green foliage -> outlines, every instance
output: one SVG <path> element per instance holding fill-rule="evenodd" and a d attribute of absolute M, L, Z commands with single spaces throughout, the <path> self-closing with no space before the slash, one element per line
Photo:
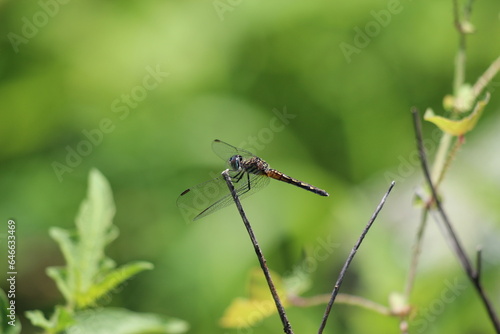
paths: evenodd
<path fill-rule="evenodd" d="M 494 38 L 500 35 L 497 0 L 475 1 L 473 15 L 459 20 L 469 33 L 472 19 L 475 33 L 468 38 L 465 78 L 452 85 L 457 33 L 453 26 L 452 2 L 390 1 L 226 1 L 58 1 L 0 1 L 0 29 L 5 42 L 0 44 L 0 190 L 0 216 L 16 218 L 19 223 L 19 283 L 24 285 L 15 304 L 25 333 L 30 328 L 22 315 L 27 310 L 44 308 L 45 317 L 51 317 L 54 295 L 46 287 L 45 266 L 54 264 L 53 239 L 46 233 L 52 225 L 69 230 L 86 187 L 84 180 L 92 166 L 98 166 L 112 181 L 121 235 L 105 250 L 118 264 L 114 267 L 104 261 L 97 268 L 120 267 L 133 258 L 154 262 L 155 270 L 129 280 L 123 294 L 113 297 L 113 306 L 188 318 L 193 333 L 223 333 L 217 321 L 235 295 L 242 296 L 242 279 L 256 260 L 232 208 L 219 212 L 200 224 L 184 225 L 174 202 L 181 191 L 224 169 L 209 147 L 215 137 L 250 150 L 284 172 L 332 192 L 325 202 L 282 184 L 274 184 L 244 204 L 272 269 L 284 274 L 316 236 L 329 235 L 339 245 L 326 262 L 313 270 L 311 294 L 326 292 L 351 240 L 372 210 L 372 202 L 393 177 L 398 181 L 396 192 L 357 258 L 344 290 L 384 303 L 389 293 L 402 288 L 408 271 L 411 246 L 418 219 L 407 201 L 422 176 L 408 109 L 432 107 L 436 114 L 450 119 L 448 111 L 467 105 L 474 81 L 500 53 Z M 498 229 L 494 222 L 500 221 L 497 154 L 500 80 L 498 76 L 482 81 L 492 98 L 473 131 L 467 134 L 466 146 L 460 147 L 441 191 L 447 207 L 460 225 L 459 235 L 467 239 L 469 255 L 477 243 L 484 246 L 483 280 L 494 297 L 500 295 L 498 267 Z M 448 277 L 462 274 L 434 225 L 429 223 L 414 290 L 409 301 L 418 309 L 428 308 Z M 460 333 L 490 331 L 483 311 L 470 289 L 428 323 L 429 332 Z M 395 319 L 341 305 L 328 326 L 330 331 L 346 333 L 395 332 Z M 436 156 L 434 179 L 438 179 L 447 165 L 449 148 L 435 156 L 442 132 L 429 122 L 422 123 L 430 160 Z M 297 334 L 315 332 L 323 307 L 291 308 L 290 319 Z M 53 269 L 63 288 L 60 304 L 83 297 L 69 296 L 80 284 L 65 270 Z M 281 327 L 276 315 L 252 329 L 253 333 L 280 333 Z M 339 47 L 345 43 L 359 49 L 347 59 Z M 7 36 L 12 33 L 27 39 L 15 48 Z M 153 81 L 149 68 L 172 74 Z M 77 233 L 61 232 L 68 245 L 79 238 Z M 221 15 L 212 4 L 223 2 L 232 8 Z M 397 14 L 383 17 L 395 2 L 403 9 Z M 442 95 L 454 94 L 443 113 Z M 470 114 L 470 108 L 454 117 L 459 120 Z M 52 167 L 56 163 L 66 166 L 60 173 Z M 0 249 L 5 230 L 0 223 Z M 488 227 L 468 222 L 486 222 Z M 450 135 L 450 149 L 456 139 Z"/>
<path fill-rule="evenodd" d="M 72 326 L 71 330 L 82 333 L 105 334 L 111 333 L 122 334 L 145 333 L 151 334 L 158 333 L 169 333 L 173 334 L 187 332 L 188 326 L 186 322 L 173 318 L 166 317 L 155 314 L 133 312 L 122 308 L 105 308 L 101 309 L 91 309 L 80 312 L 75 316 L 76 325 Z"/>
<path fill-rule="evenodd" d="M 98 300 L 109 293 L 119 285 L 139 272 L 152 269 L 153 265 L 147 262 L 136 262 L 127 264 L 117 268 L 115 262 L 104 255 L 104 247 L 118 236 L 118 230 L 112 224 L 115 208 L 110 186 L 104 176 L 98 171 L 94 169 L 90 172 L 87 197 L 82 203 L 76 219 L 77 231 L 73 236 L 71 232 L 58 228 L 51 228 L 50 233 L 53 239 L 57 241 L 63 253 L 66 263 L 66 267 L 47 267 L 47 274 L 53 279 L 66 300 L 66 306 L 56 306 L 55 311 L 50 318 L 46 319 L 40 310 L 28 311 L 26 315 L 34 325 L 45 329 L 46 333 L 59 333 L 69 328 L 88 333 L 181 333 L 187 329 L 187 324 L 179 320 L 166 318 L 158 315 L 140 314 L 122 309 L 108 309 L 104 308 L 94 309 L 88 309 L 96 306 Z"/>
<path fill-rule="evenodd" d="M 74 324 L 75 324 L 72 313 L 67 308 L 59 306 L 55 306 L 55 311 L 49 319 L 46 319 L 41 311 L 39 310 L 30 311 L 26 312 L 26 316 L 31 322 L 35 326 L 43 328 L 47 334 L 53 334 L 60 333 Z"/>

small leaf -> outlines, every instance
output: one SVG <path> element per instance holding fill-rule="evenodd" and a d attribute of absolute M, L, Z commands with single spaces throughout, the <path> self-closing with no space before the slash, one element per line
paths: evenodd
<path fill-rule="evenodd" d="M 79 295 L 77 302 L 78 307 L 83 308 L 92 304 L 98 299 L 109 292 L 128 279 L 141 271 L 153 269 L 153 264 L 146 262 L 136 262 L 134 263 L 130 263 L 108 273 L 101 281 L 94 284 L 88 292 Z"/>
<path fill-rule="evenodd" d="M 53 323 L 45 318 L 43 314 L 40 310 L 35 310 L 31 311 L 27 311 L 25 314 L 27 318 L 31 321 L 32 325 L 43 328 L 47 331 L 49 331 L 54 325 Z"/>
<path fill-rule="evenodd" d="M 105 177 L 97 169 L 92 169 L 89 176 L 89 183 L 87 197 L 82 203 L 78 214 L 76 220 L 79 238 L 78 251 L 79 256 L 78 261 L 78 268 L 69 268 L 69 270 L 77 270 L 79 274 L 79 283 L 78 291 L 83 294 L 90 289 L 96 276 L 100 269 L 99 265 L 104 257 L 104 247 L 111 241 L 113 236 L 116 236 L 116 231 L 111 232 L 112 221 L 115 211 L 114 203 L 110 186 Z"/>
<path fill-rule="evenodd" d="M 67 309 L 57 305 L 55 311 L 49 320 L 46 319 L 43 314 L 40 310 L 27 311 L 25 314 L 34 326 L 40 327 L 44 329 L 47 333 L 58 333 L 64 330 L 74 323 L 74 320 L 72 315 Z"/>
<path fill-rule="evenodd" d="M 189 329 L 189 325 L 184 321 L 174 318 L 167 317 L 154 314 L 133 312 L 125 309 L 117 308 L 102 308 L 100 309 L 86 310 L 75 313 L 76 323 L 68 329 L 68 333 L 115 334 L 161 333 L 170 334 L 184 333 Z"/>
<path fill-rule="evenodd" d="M 73 268 L 77 268 L 78 257 L 77 252 L 77 244 L 70 236 L 69 232 L 60 228 L 52 227 L 49 231 L 50 236 L 59 244 L 67 265 L 64 268 L 60 267 L 49 267 L 46 271 L 48 276 L 53 279 L 69 305 L 74 305 L 74 298 L 77 287 L 77 279 L 78 271 Z"/>
<path fill-rule="evenodd" d="M 55 332 L 58 333 L 66 329 L 70 326 L 74 324 L 75 322 L 73 313 L 64 307 L 58 305 L 56 308 L 51 320 L 56 323 Z"/>
<path fill-rule="evenodd" d="M 69 305 L 74 305 L 74 299 L 75 295 L 74 287 L 70 287 L 68 284 L 70 281 L 67 276 L 67 267 L 48 267 L 46 270 L 46 274 L 54 280 L 59 290 L 63 295 Z"/>
<path fill-rule="evenodd" d="M 452 135 L 457 136 L 461 136 L 472 130 L 475 126 L 481 115 L 485 107 L 489 100 L 489 92 L 484 99 L 477 102 L 473 112 L 468 116 L 460 120 L 453 120 L 445 118 L 440 116 L 436 116 L 430 108 L 426 110 L 424 115 L 424 119 L 435 124 L 437 126 L 443 131 Z"/>

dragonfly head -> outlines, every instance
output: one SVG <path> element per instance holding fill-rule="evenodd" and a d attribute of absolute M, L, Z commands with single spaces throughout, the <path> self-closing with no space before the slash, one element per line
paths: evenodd
<path fill-rule="evenodd" d="M 232 170 L 239 170 L 241 167 L 241 163 L 243 159 L 244 158 L 240 155 L 233 155 L 228 161 L 230 166 Z"/>

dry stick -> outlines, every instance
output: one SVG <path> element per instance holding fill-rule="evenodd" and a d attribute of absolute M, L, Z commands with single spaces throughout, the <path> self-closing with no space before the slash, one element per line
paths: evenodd
<path fill-rule="evenodd" d="M 494 309 L 493 305 L 486 295 L 480 280 L 480 270 L 474 270 L 457 237 L 445 211 L 437 195 L 437 192 L 434 186 L 429 173 L 425 151 L 423 144 L 421 125 L 419 116 L 419 112 L 416 108 L 412 108 L 413 122 L 420 159 L 426 182 L 431 190 L 432 196 L 431 202 L 435 203 L 442 220 L 451 240 L 452 246 L 458 258 L 468 277 L 477 291 L 485 307 L 495 329 L 497 334 L 500 334 L 500 321 Z M 481 257 L 479 253 L 477 257 Z M 477 263 L 480 263 L 479 258 Z"/>
<path fill-rule="evenodd" d="M 266 261 L 254 234 L 250 224 L 242 207 L 239 198 L 236 193 L 227 169 L 222 174 L 231 193 L 238 210 L 246 228 L 253 245 L 262 269 L 266 279 L 277 308 L 280 318 L 284 327 L 284 332 L 287 334 L 294 334 L 290 324 L 271 277 L 267 266 Z"/>
<path fill-rule="evenodd" d="M 347 269 L 352 261 L 360 245 L 376 218 L 378 214 L 381 210 L 388 196 L 395 184 L 393 180 L 390 186 L 367 224 L 364 229 L 350 253 L 340 273 L 332 292 L 331 297 L 327 305 L 318 333 L 319 334 L 323 333 L 329 315 L 332 307 L 337 295 L 346 273 Z"/>

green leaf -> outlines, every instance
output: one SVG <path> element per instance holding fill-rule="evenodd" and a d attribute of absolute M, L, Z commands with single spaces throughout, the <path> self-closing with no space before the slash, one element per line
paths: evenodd
<path fill-rule="evenodd" d="M 59 245 L 67 264 L 65 268 L 55 267 L 47 268 L 47 274 L 54 279 L 59 289 L 65 298 L 69 307 L 84 308 L 94 303 L 96 299 L 102 296 L 131 276 L 138 272 L 151 267 L 149 264 L 134 264 L 126 266 L 119 270 L 113 272 L 115 265 L 114 261 L 104 256 L 104 247 L 118 236 L 118 229 L 112 225 L 112 220 L 115 210 L 111 189 L 108 182 L 98 170 L 94 169 L 90 171 L 87 196 L 81 205 L 76 219 L 77 233 L 73 237 L 69 231 L 58 228 L 50 228 L 50 235 Z"/>
<path fill-rule="evenodd" d="M 115 209 L 111 189 L 109 184 L 103 175 L 97 169 L 92 169 L 90 173 L 87 197 L 82 203 L 76 219 L 76 224 L 79 237 L 77 267 L 70 268 L 68 269 L 78 271 L 78 292 L 85 293 L 90 290 L 96 277 L 100 270 L 100 264 L 104 257 L 104 248 L 117 234 L 116 230 L 111 229 L 112 223 L 112 219 L 115 213 Z"/>
<path fill-rule="evenodd" d="M 424 119 L 435 124 L 437 126 L 443 131 L 452 135 L 457 136 L 461 136 L 472 130 L 475 126 L 489 100 L 490 95 L 488 93 L 484 99 L 477 102 L 473 112 L 468 116 L 460 120 L 453 120 L 445 118 L 440 116 L 436 116 L 430 108 L 426 110 L 424 115 Z"/>
<path fill-rule="evenodd" d="M 57 305 L 55 311 L 49 320 L 46 319 L 43 314 L 40 310 L 28 311 L 25 313 L 26 317 L 30 320 L 33 325 L 43 328 L 47 333 L 55 334 L 60 332 L 66 329 L 75 323 L 72 313 L 65 308 Z"/>
<path fill-rule="evenodd" d="M 146 313 L 136 313 L 125 309 L 117 308 L 102 308 L 100 309 L 86 310 L 75 313 L 76 323 L 68 329 L 67 333 L 80 333 L 107 334 L 111 333 L 116 334 L 163 333 L 167 334 L 184 333 L 190 328 L 187 323 L 178 319 Z"/>
<path fill-rule="evenodd" d="M 54 280 L 59 290 L 63 295 L 67 302 L 71 307 L 75 304 L 75 291 L 74 287 L 71 287 L 67 284 L 75 280 L 68 280 L 68 272 L 67 268 L 63 267 L 48 267 L 46 270 L 46 274 Z"/>
<path fill-rule="evenodd" d="M 8 308 L 11 307 L 6 295 L 4 291 L 0 288 L 0 333 L 7 334 L 17 334 L 21 332 L 21 324 L 16 315 L 11 316 L 10 311 Z"/>
<path fill-rule="evenodd" d="M 40 327 L 46 330 L 47 331 L 51 330 L 51 328 L 55 325 L 45 318 L 43 314 L 40 310 L 34 310 L 32 311 L 27 311 L 25 314 L 27 318 L 31 321 L 32 325 Z"/>
<path fill-rule="evenodd" d="M 141 271 L 153 269 L 153 265 L 148 262 L 136 262 L 134 263 L 130 263 L 112 271 L 106 274 L 100 282 L 94 284 L 89 291 L 78 296 L 77 304 L 83 307 L 87 306 L 93 303 L 93 302 L 109 292 L 128 279 Z"/>
<path fill-rule="evenodd" d="M 58 243 L 60 247 L 67 264 L 67 266 L 63 268 L 59 267 L 49 267 L 46 271 L 48 276 L 53 279 L 69 305 L 74 305 L 75 293 L 77 289 L 77 281 L 78 271 L 74 268 L 78 268 L 77 262 L 78 258 L 76 242 L 70 238 L 70 233 L 65 230 L 56 227 L 52 227 L 49 231 L 50 236 Z"/>
<path fill-rule="evenodd" d="M 95 333 L 180 333 L 187 331 L 187 324 L 179 320 L 162 317 L 150 314 L 139 314 L 124 310 L 116 309 L 82 310 L 95 304 L 96 300 L 102 297 L 131 277 L 144 270 L 153 269 L 153 264 L 146 262 L 137 262 L 126 264 L 117 269 L 115 262 L 104 255 L 105 246 L 115 239 L 118 235 L 118 229 L 111 224 L 115 209 L 110 187 L 104 176 L 96 170 L 91 170 L 89 178 L 89 187 L 86 199 L 82 203 L 76 219 L 77 230 L 74 236 L 68 231 L 58 228 L 50 228 L 50 235 L 59 245 L 67 264 L 65 267 L 47 267 L 47 273 L 55 282 L 67 301 L 66 307 L 57 306 L 50 319 L 46 319 L 40 310 L 30 311 L 25 314 L 34 325 L 44 328 L 47 333 L 54 334 L 62 332 Z M 81 309 L 78 313 L 73 313 L 75 309 Z"/>

